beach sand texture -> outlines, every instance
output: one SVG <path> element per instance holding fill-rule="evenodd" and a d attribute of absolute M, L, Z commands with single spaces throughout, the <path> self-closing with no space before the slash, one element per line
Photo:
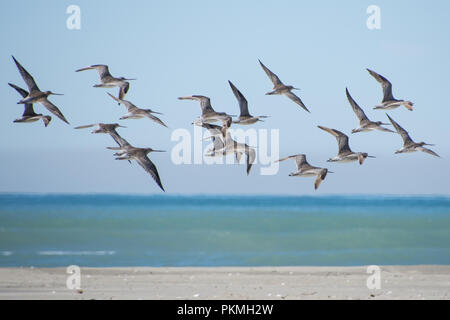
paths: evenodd
<path fill-rule="evenodd" d="M 160 299 L 232 299 L 371 299 L 450 299 L 450 266 L 381 266 L 381 289 L 368 289 L 366 283 L 369 276 L 367 266 L 353 267 L 169 267 L 81 268 L 81 291 L 67 289 L 66 283 L 67 277 L 66 268 L 0 268 L 0 299 Z"/>

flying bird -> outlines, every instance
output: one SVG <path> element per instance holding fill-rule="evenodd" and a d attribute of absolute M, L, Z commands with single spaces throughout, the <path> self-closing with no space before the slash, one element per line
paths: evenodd
<path fill-rule="evenodd" d="M 261 66 L 273 84 L 273 91 L 266 93 L 266 95 L 281 95 L 281 94 L 285 95 L 301 107 L 308 112 L 310 112 L 304 104 L 300 98 L 290 91 L 295 90 L 301 90 L 290 85 L 288 86 L 284 85 L 278 77 L 277 75 L 276 75 L 271 71 L 259 60 L 258 60 Z"/>
<path fill-rule="evenodd" d="M 219 121 L 226 121 L 231 120 L 231 116 L 224 112 L 217 112 L 212 108 L 210 98 L 205 96 L 197 95 L 190 96 L 186 96 L 177 98 L 180 100 L 194 100 L 199 102 L 202 110 L 202 115 L 194 122 L 200 124 L 202 123 L 213 123 Z"/>
<path fill-rule="evenodd" d="M 214 154 L 215 155 L 217 150 L 221 150 L 224 146 L 223 127 L 218 125 L 206 123 L 199 123 L 201 124 L 197 124 L 208 130 L 211 135 L 209 138 L 211 138 L 213 144 L 212 148 L 208 149 L 206 152 L 210 154 Z"/>
<path fill-rule="evenodd" d="M 29 104 L 38 103 L 42 104 L 45 108 L 55 115 L 63 121 L 69 124 L 69 123 L 59 109 L 47 99 L 51 95 L 63 95 L 49 91 L 42 92 L 38 87 L 34 79 L 12 55 L 12 57 L 23 79 L 27 86 L 29 91 L 28 95 L 18 102 L 18 104 Z"/>
<path fill-rule="evenodd" d="M 130 144 L 123 138 L 118 134 L 114 139 L 119 146 L 120 147 L 107 147 L 108 149 L 113 150 L 118 150 L 114 155 L 116 156 L 115 160 L 129 160 L 127 161 L 135 160 L 146 172 L 150 174 L 159 187 L 165 192 L 164 188 L 162 185 L 160 177 L 157 169 L 153 162 L 149 159 L 147 155 L 152 152 L 166 152 L 162 150 L 155 150 L 151 148 L 139 148 L 135 147 Z"/>
<path fill-rule="evenodd" d="M 231 81 L 228 81 L 231 88 L 235 96 L 238 101 L 240 110 L 240 115 L 238 119 L 233 121 L 234 124 L 249 125 L 255 123 L 259 121 L 264 121 L 260 119 L 262 118 L 267 118 L 267 116 L 257 116 L 255 117 L 251 115 L 250 114 L 248 110 L 248 103 L 246 99 L 240 91 L 235 87 Z"/>
<path fill-rule="evenodd" d="M 18 123 L 28 123 L 37 121 L 41 119 L 46 127 L 47 127 L 51 120 L 51 116 L 39 114 L 36 114 L 34 110 L 33 105 L 32 103 L 26 103 L 28 104 L 24 104 L 24 111 L 22 115 L 23 116 L 19 118 L 14 120 L 13 122 Z M 29 93 L 25 90 L 11 83 L 8 83 L 8 85 L 15 89 L 18 93 L 22 95 L 23 98 L 27 97 Z"/>
<path fill-rule="evenodd" d="M 382 125 L 389 125 L 391 124 L 380 122 L 382 121 L 375 121 L 377 122 L 370 121 L 364 112 L 351 96 L 347 88 L 346 87 L 346 92 L 347 98 L 351 106 L 359 121 L 360 125 L 358 128 L 352 130 L 352 133 L 372 131 L 373 130 L 377 130 L 387 132 L 393 132 L 391 133 L 395 132 L 387 128 L 382 127 Z"/>
<path fill-rule="evenodd" d="M 119 78 L 113 77 L 110 73 L 107 65 L 96 64 L 98 65 L 94 65 L 76 70 L 76 72 L 79 72 L 87 70 L 96 70 L 99 74 L 101 83 L 94 85 L 94 87 L 107 88 L 119 87 L 119 93 L 118 98 L 123 99 L 129 90 L 130 84 L 128 81 L 135 80 L 135 79 L 126 78 L 122 77 L 117 77 Z"/>
<path fill-rule="evenodd" d="M 298 154 L 296 155 L 292 155 L 278 160 L 275 162 L 281 162 L 290 159 L 295 160 L 297 169 L 297 171 L 289 174 L 289 176 L 303 177 L 307 177 L 316 176 L 316 179 L 314 185 L 315 191 L 317 189 L 328 173 L 333 173 L 326 168 L 323 168 L 312 166 L 308 163 L 306 159 L 306 155 L 302 154 Z"/>
<path fill-rule="evenodd" d="M 437 157 L 439 157 L 439 155 L 433 151 L 429 149 L 424 147 L 425 146 L 433 146 L 433 144 L 429 144 L 424 142 L 415 143 L 410 137 L 407 131 L 404 129 L 387 114 L 386 114 L 392 124 L 395 128 L 398 134 L 402 137 L 403 141 L 403 147 L 395 152 L 396 154 L 401 153 L 409 153 L 419 151 L 421 151 Z"/>
<path fill-rule="evenodd" d="M 331 129 L 323 126 L 317 126 L 321 129 L 329 133 L 335 137 L 337 141 L 338 145 L 338 155 L 334 157 L 327 160 L 329 162 L 348 162 L 359 161 L 359 164 L 362 165 L 365 159 L 369 157 L 372 158 L 376 158 L 373 156 L 371 156 L 364 152 L 354 152 L 350 149 L 348 140 L 348 136 L 341 132 L 335 129 Z"/>
<path fill-rule="evenodd" d="M 413 112 L 413 102 L 404 100 L 399 100 L 394 98 L 392 92 L 392 85 L 386 78 L 375 72 L 369 69 L 366 70 L 381 84 L 383 91 L 383 98 L 381 104 L 374 107 L 373 109 L 391 110 L 397 108 L 402 105 L 409 110 Z"/>
<path fill-rule="evenodd" d="M 168 126 L 157 117 L 152 114 L 161 114 L 161 113 L 154 111 L 150 109 L 142 109 L 137 107 L 132 103 L 126 100 L 119 99 L 108 93 L 108 95 L 120 104 L 123 104 L 126 108 L 128 112 L 128 113 L 121 117 L 120 120 L 129 119 L 137 119 L 148 118 L 157 123 L 165 127 L 167 127 Z"/>
<path fill-rule="evenodd" d="M 231 136 L 229 130 L 229 126 L 224 125 L 219 133 L 210 132 L 216 136 L 221 138 L 223 143 L 223 148 L 215 148 L 205 155 L 208 156 L 225 156 L 229 154 L 234 154 L 238 163 L 239 163 L 242 156 L 244 153 L 247 157 L 247 169 L 246 171 L 248 176 L 256 157 L 256 153 L 255 149 L 251 147 L 244 143 L 240 143 L 234 140 Z"/>

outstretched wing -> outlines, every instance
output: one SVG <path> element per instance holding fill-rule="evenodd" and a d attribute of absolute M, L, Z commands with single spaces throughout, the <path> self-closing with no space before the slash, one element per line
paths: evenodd
<path fill-rule="evenodd" d="M 202 114 L 204 114 L 210 112 L 214 112 L 214 110 L 211 105 L 210 98 L 205 96 L 197 95 L 192 95 L 194 96 L 190 96 L 180 97 L 177 99 L 182 100 L 195 100 L 200 102 L 200 105 L 202 110 Z"/>
<path fill-rule="evenodd" d="M 283 85 L 283 84 L 276 74 L 275 74 L 271 71 L 259 60 L 258 60 L 261 66 L 273 84 L 274 86 L 274 88 L 278 86 Z"/>
<path fill-rule="evenodd" d="M 245 152 L 247 156 L 247 175 L 249 175 L 251 168 L 254 162 L 256 157 L 256 153 L 254 149 L 249 147 L 246 147 L 245 150 Z"/>
<path fill-rule="evenodd" d="M 289 92 L 284 93 L 287 97 L 296 103 L 304 109 L 305 111 L 310 112 L 307 108 L 303 103 L 301 99 L 293 93 L 291 91 L 287 91 Z"/>
<path fill-rule="evenodd" d="M 228 81 L 231 88 L 235 96 L 238 101 L 240 109 L 240 116 L 250 116 L 248 109 L 248 103 L 246 99 L 240 91 L 235 87 L 231 81 Z"/>
<path fill-rule="evenodd" d="M 346 87 L 346 92 L 347 98 L 353 110 L 360 122 L 370 121 L 364 112 L 355 101 L 351 96 L 347 88 Z"/>
<path fill-rule="evenodd" d="M 316 178 L 314 186 L 316 191 L 318 187 L 319 187 L 321 183 L 325 178 L 327 174 L 328 170 L 325 168 L 323 168 L 318 174 Z"/>
<path fill-rule="evenodd" d="M 296 154 L 298 155 L 293 155 L 283 158 L 279 159 L 278 162 L 284 161 L 290 159 L 291 159 L 295 160 L 296 164 L 297 170 L 300 170 L 304 165 L 308 165 L 307 161 L 306 160 L 306 156 L 303 154 Z"/>
<path fill-rule="evenodd" d="M 30 92 L 36 91 L 40 91 L 32 76 L 31 76 L 15 58 L 13 55 L 12 57 L 18 69 Z"/>
<path fill-rule="evenodd" d="M 153 121 L 165 127 L 167 127 L 167 125 L 161 120 L 157 117 L 153 115 L 149 112 L 148 113 L 147 111 L 146 116 L 149 118 Z"/>
<path fill-rule="evenodd" d="M 25 117 L 30 116 L 34 116 L 36 115 L 35 111 L 34 113 L 33 104 L 25 104 L 24 109 L 23 116 Z M 25 90 L 11 83 L 8 83 L 8 85 L 15 89 L 20 95 L 24 98 L 28 96 L 28 92 Z M 42 118 L 45 119 L 47 118 Z"/>
<path fill-rule="evenodd" d="M 106 65 L 96 64 L 98 65 L 92 65 L 88 67 L 82 68 L 75 71 L 77 72 L 95 69 L 98 73 L 100 77 L 100 79 L 102 79 L 106 77 L 111 77 L 108 66 Z"/>
<path fill-rule="evenodd" d="M 47 109 L 63 121 L 68 124 L 70 123 L 66 120 L 66 119 L 62 113 L 56 106 L 46 99 L 42 100 L 39 102 Z"/>
<path fill-rule="evenodd" d="M 419 148 L 415 148 L 418 150 L 429 154 L 437 157 L 441 157 L 438 154 L 431 150 L 427 148 L 423 147 L 417 147 Z"/>
<path fill-rule="evenodd" d="M 99 124 L 88 124 L 90 125 L 85 125 L 74 127 L 74 129 L 81 129 L 93 127 Z"/>
<path fill-rule="evenodd" d="M 338 145 L 338 154 L 352 152 L 349 146 L 348 137 L 348 136 L 341 132 L 335 129 L 328 128 L 323 126 L 317 126 L 321 129 L 331 134 L 336 138 Z"/>
<path fill-rule="evenodd" d="M 404 146 L 410 144 L 414 143 L 412 139 L 410 137 L 407 131 L 404 129 L 395 121 L 387 114 L 386 115 L 396 130 L 398 134 L 402 137 Z"/>
<path fill-rule="evenodd" d="M 121 98 L 118 98 L 114 96 L 109 93 L 107 93 L 110 97 L 120 104 L 123 104 L 129 112 L 131 108 L 136 108 L 136 106 L 130 102 L 126 100 L 122 100 Z"/>
<path fill-rule="evenodd" d="M 396 99 L 393 97 L 392 90 L 392 85 L 386 78 L 375 72 L 369 69 L 366 70 L 381 84 L 383 91 L 383 98 L 382 102 L 390 101 Z"/>
<path fill-rule="evenodd" d="M 139 164 L 146 172 L 150 174 L 155 181 L 162 190 L 165 191 L 162 185 L 157 169 L 153 162 L 146 156 L 140 156 L 136 158 L 136 160 Z"/>

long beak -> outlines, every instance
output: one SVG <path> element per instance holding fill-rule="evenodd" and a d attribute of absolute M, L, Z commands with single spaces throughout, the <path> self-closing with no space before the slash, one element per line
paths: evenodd
<path fill-rule="evenodd" d="M 302 90 L 299 88 L 295 88 L 294 86 L 293 90 Z"/>
<path fill-rule="evenodd" d="M 128 128 L 126 126 L 118 125 L 118 127 L 124 128 Z"/>
<path fill-rule="evenodd" d="M 63 94 L 55 93 L 51 93 L 51 95 L 65 95 Z"/>
<path fill-rule="evenodd" d="M 152 152 L 167 152 L 164 150 L 152 150 Z"/>
<path fill-rule="evenodd" d="M 425 143 L 425 145 L 430 146 L 435 146 L 435 144 L 431 144 Z"/>
<path fill-rule="evenodd" d="M 132 78 L 132 79 L 125 78 L 124 80 L 130 81 L 133 80 L 138 80 L 136 78 Z"/>
<path fill-rule="evenodd" d="M 334 173 L 336 172 L 328 171 L 326 172 L 329 173 Z"/>
<path fill-rule="evenodd" d="M 371 158 L 377 158 L 375 156 L 371 156 L 369 155 L 366 157 Z"/>
<path fill-rule="evenodd" d="M 150 112 L 152 113 L 162 115 L 163 115 L 163 113 L 152 111 Z"/>
<path fill-rule="evenodd" d="M 390 123 L 381 123 L 381 125 L 393 125 Z"/>

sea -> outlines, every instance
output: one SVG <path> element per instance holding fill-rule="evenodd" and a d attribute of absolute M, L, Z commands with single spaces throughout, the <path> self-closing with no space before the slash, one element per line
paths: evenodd
<path fill-rule="evenodd" d="M 38 194 L 0 194 L 0 267 L 62 267 L 73 265 L 88 267 L 149 266 L 157 267 L 168 266 L 331 266 L 382 265 L 414 265 L 419 264 L 450 265 L 450 196 L 282 196 L 142 195 L 87 194 L 79 195 Z"/>

